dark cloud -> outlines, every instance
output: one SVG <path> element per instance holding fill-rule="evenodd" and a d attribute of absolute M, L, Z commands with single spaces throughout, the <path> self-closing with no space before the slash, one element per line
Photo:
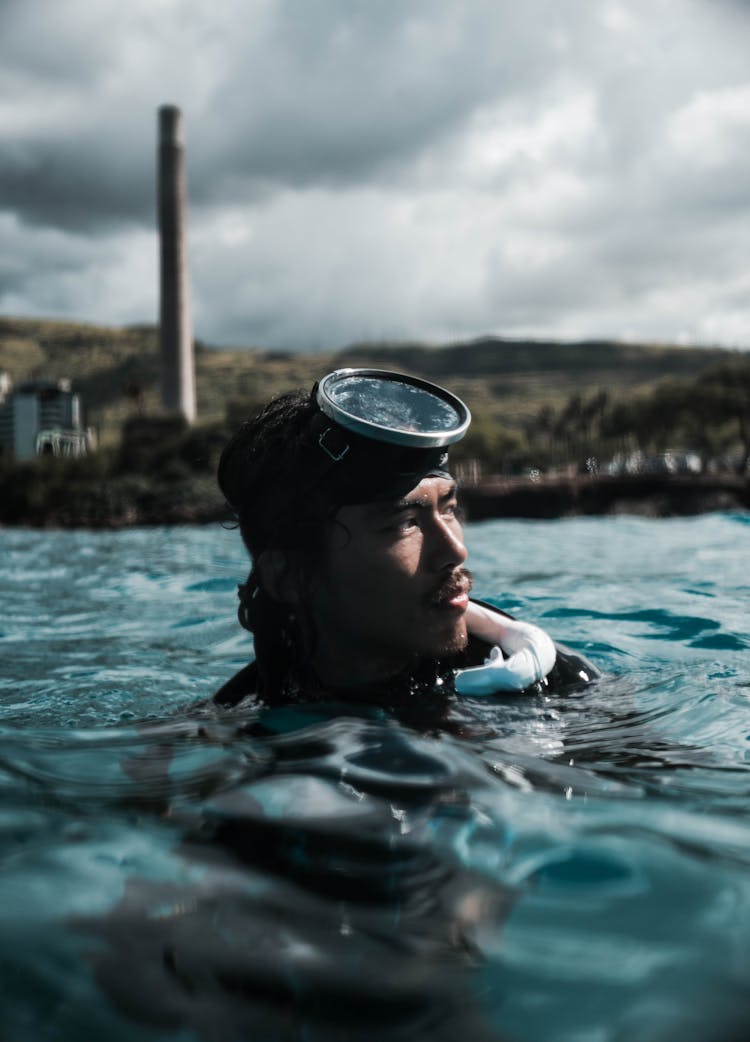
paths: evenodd
<path fill-rule="evenodd" d="M 295 347 L 333 346 L 364 337 L 423 336 L 441 339 L 483 331 L 603 336 L 634 328 L 667 340 L 694 329 L 737 343 L 750 323 L 750 304 L 742 308 L 742 287 L 748 283 L 746 158 L 750 144 L 750 62 L 746 46 L 748 5 L 722 0 L 587 1 L 415 0 L 400 4 L 355 0 L 225 0 L 219 5 L 196 5 L 184 0 L 99 0 L 5 0 L 0 9 L 0 309 L 108 321 L 148 321 L 154 313 L 156 109 L 166 101 L 182 106 L 186 122 L 195 316 L 199 335 L 213 341 Z"/>
<path fill-rule="evenodd" d="M 541 53 L 553 59 L 533 24 L 522 20 L 507 32 L 496 5 L 485 0 L 466 5 L 418 0 L 407 6 L 352 3 L 337 5 L 318 0 L 302 5 L 287 0 L 272 5 L 258 4 L 258 18 L 238 7 L 223 20 L 201 25 L 210 38 L 206 47 L 202 33 L 177 35 L 173 48 L 153 54 L 147 18 L 135 6 L 133 20 L 118 32 L 118 20 L 109 28 L 95 4 L 92 23 L 77 5 L 12 3 L 4 12 L 2 55 L 17 72 L 20 91 L 37 91 L 38 127 L 20 124 L 5 134 L 0 169 L 0 200 L 29 221 L 92 228 L 96 223 L 152 219 L 153 122 L 156 105 L 167 99 L 154 93 L 163 61 L 166 85 L 179 82 L 188 124 L 192 197 L 197 201 L 253 200 L 270 186 L 348 185 L 377 180 L 411 160 L 437 139 L 454 131 L 476 108 L 507 91 L 527 88 Z M 132 63 L 123 57 L 129 47 L 143 52 L 141 63 L 148 82 L 123 82 L 118 92 L 111 87 Z M 201 65 L 215 63 L 201 88 Z"/>
<path fill-rule="evenodd" d="M 33 92 L 42 95 L 46 91 L 59 90 L 62 84 L 92 85 L 98 77 L 104 75 L 118 45 L 116 25 L 112 18 L 113 10 L 105 5 L 89 5 L 85 10 L 79 0 L 70 0 L 66 4 L 51 3 L 44 0 L 3 0 L 0 10 L 0 37 L 3 60 L 3 77 L 5 81 L 16 80 Z M 48 96 L 48 103 L 53 107 L 56 97 Z"/>
<path fill-rule="evenodd" d="M 220 154 L 225 168 L 248 180 L 268 180 L 291 185 L 327 184 L 340 185 L 379 180 L 388 169 L 410 161 L 437 138 L 455 131 L 480 105 L 511 90 L 523 89 L 531 71 L 521 41 L 503 35 L 496 4 L 411 3 L 406 14 L 400 5 L 354 4 L 332 6 L 319 0 L 301 7 L 288 1 L 277 5 L 266 35 L 244 62 L 236 61 L 211 103 L 222 119 L 208 128 L 206 154 Z"/>
<path fill-rule="evenodd" d="M 41 141 L 33 144 L 12 144 L 0 152 L 0 198 L 3 208 L 16 213 L 30 224 L 100 233 L 130 222 L 153 224 L 155 211 L 153 162 L 156 147 L 138 149 L 140 154 L 116 153 L 106 149 L 100 139 L 81 136 L 76 140 Z"/>

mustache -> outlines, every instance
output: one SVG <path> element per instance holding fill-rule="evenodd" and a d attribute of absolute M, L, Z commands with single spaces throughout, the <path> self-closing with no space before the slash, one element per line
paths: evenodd
<path fill-rule="evenodd" d="M 471 572 L 467 568 L 461 567 L 452 572 L 450 575 L 443 579 L 431 597 L 432 602 L 437 604 L 450 599 L 458 594 L 469 593 L 473 587 L 473 577 Z"/>

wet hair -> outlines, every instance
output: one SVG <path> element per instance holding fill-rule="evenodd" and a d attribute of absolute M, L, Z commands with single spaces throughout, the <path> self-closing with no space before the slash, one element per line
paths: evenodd
<path fill-rule="evenodd" d="M 442 448 L 405 447 L 345 431 L 343 450 L 331 452 L 329 442 L 341 445 L 341 429 L 323 414 L 316 401 L 317 384 L 310 393 L 295 390 L 278 396 L 242 425 L 223 450 L 218 469 L 218 483 L 239 524 L 240 531 L 253 563 L 247 581 L 239 587 L 239 623 L 254 635 L 259 695 L 266 701 L 283 695 L 289 699 L 307 671 L 315 649 L 315 628 L 309 605 L 309 593 L 325 559 L 330 528 L 341 506 L 402 497 L 427 474 L 446 475 L 447 452 Z M 293 608 L 272 596 L 263 586 L 261 565 L 264 553 L 281 552 L 295 584 L 299 602 Z"/>
<path fill-rule="evenodd" d="M 302 672 L 311 654 L 310 636 L 315 634 L 304 596 L 324 555 L 326 530 L 342 504 L 325 482 L 314 482 L 310 488 L 310 422 L 318 410 L 309 392 L 293 391 L 272 399 L 261 411 L 244 422 L 222 452 L 217 475 L 219 486 L 235 516 L 244 542 L 253 564 L 246 582 L 239 586 L 239 621 L 254 637 L 259 693 L 264 698 L 272 698 Z M 302 595 L 300 606 L 293 608 L 273 598 L 262 585 L 259 567 L 260 556 L 267 551 L 284 552 Z"/>

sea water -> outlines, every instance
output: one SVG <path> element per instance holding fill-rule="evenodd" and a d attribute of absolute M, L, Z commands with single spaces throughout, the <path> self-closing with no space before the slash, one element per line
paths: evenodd
<path fill-rule="evenodd" d="M 280 711 L 259 721 L 257 711 L 208 712 L 192 709 L 248 660 L 252 644 L 236 622 L 236 586 L 248 568 L 237 533 L 218 526 L 105 532 L 0 530 L 0 1035 L 5 1042 L 83 1039 L 207 1042 L 298 1040 L 500 1040 L 565 1042 L 744 1041 L 750 1033 L 750 626 L 748 615 L 750 517 L 740 513 L 665 520 L 618 517 L 537 522 L 499 521 L 466 526 L 476 592 L 589 656 L 604 674 L 593 687 L 566 695 L 489 698 L 463 704 L 464 732 L 416 729 L 377 713 Z"/>

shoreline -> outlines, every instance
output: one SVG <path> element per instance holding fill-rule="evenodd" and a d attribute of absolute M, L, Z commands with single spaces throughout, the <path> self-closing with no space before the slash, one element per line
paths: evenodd
<path fill-rule="evenodd" d="M 530 519 L 552 519 L 577 516 L 607 516 L 627 514 L 656 518 L 693 515 L 715 511 L 750 510 L 750 478 L 732 474 L 710 475 L 579 475 L 572 477 L 506 478 L 490 479 L 461 489 L 461 495 L 469 521 L 505 518 Z"/>
<path fill-rule="evenodd" d="M 571 477 L 513 477 L 488 479 L 461 487 L 460 496 L 468 522 L 496 519 L 555 519 L 579 516 L 614 516 L 626 514 L 655 518 L 687 516 L 719 511 L 750 511 L 750 478 L 738 475 L 637 475 L 579 475 Z M 133 489 L 117 489 L 104 481 L 87 488 L 84 496 L 80 487 L 63 502 L 42 503 L 11 513 L 0 506 L 0 528 L 119 530 L 124 528 L 176 525 L 234 524 L 234 520 L 211 483 L 205 480 L 160 484 L 132 496 Z"/>

